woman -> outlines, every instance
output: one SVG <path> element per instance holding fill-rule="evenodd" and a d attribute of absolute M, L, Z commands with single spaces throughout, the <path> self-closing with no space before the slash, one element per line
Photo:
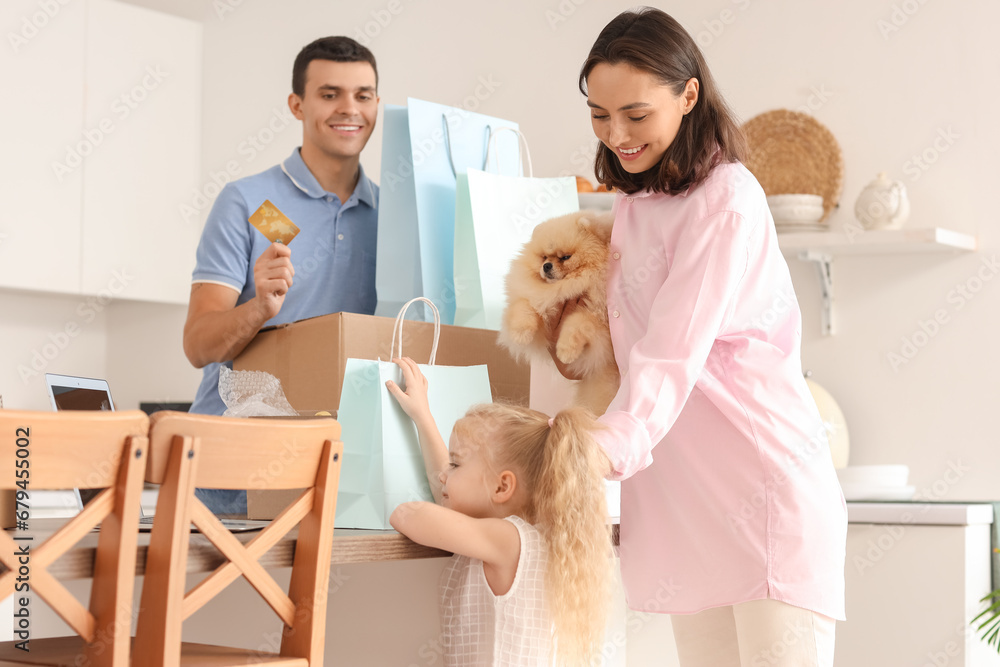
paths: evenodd
<path fill-rule="evenodd" d="M 802 375 L 800 358 L 801 318 L 762 188 L 741 163 L 746 144 L 693 39 L 677 22 L 660 10 L 647 8 L 619 15 L 601 32 L 581 70 L 580 87 L 590 107 L 594 132 L 600 140 L 595 168 L 599 182 L 617 189 L 608 281 L 608 313 L 621 387 L 595 434 L 622 485 L 621 567 L 630 608 L 670 614 L 682 666 L 833 665 L 834 619 L 844 619 L 844 573 L 846 508 L 827 447 L 825 430 Z"/>

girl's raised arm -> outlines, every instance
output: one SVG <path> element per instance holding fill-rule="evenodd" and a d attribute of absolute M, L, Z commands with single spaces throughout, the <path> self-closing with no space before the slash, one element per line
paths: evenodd
<path fill-rule="evenodd" d="M 392 360 L 401 368 L 406 388 L 405 392 L 394 382 L 390 380 L 386 382 L 387 388 L 414 423 L 417 429 L 428 481 L 436 503 L 441 504 L 441 491 L 442 485 L 439 474 L 447 468 L 449 461 L 449 452 L 431 413 L 427 397 L 428 382 L 412 359 L 405 357 Z"/>

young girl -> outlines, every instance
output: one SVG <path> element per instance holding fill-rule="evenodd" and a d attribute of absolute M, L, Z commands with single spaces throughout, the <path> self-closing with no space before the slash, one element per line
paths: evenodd
<path fill-rule="evenodd" d="M 456 554 L 443 575 L 441 605 L 445 664 L 453 667 L 490 666 L 531 667 L 558 664 L 575 666 L 589 664 L 598 654 L 605 625 L 611 577 L 610 539 L 602 478 L 609 468 L 608 460 L 589 436 L 594 422 L 583 411 L 567 410 L 550 419 L 538 411 L 498 404 L 477 405 L 456 423 L 446 448 L 427 404 L 427 381 L 412 359 L 395 359 L 402 371 L 406 392 L 390 380 L 386 386 L 417 426 L 428 479 L 436 503 L 413 502 L 400 505 L 389 518 L 393 527 L 416 542 Z"/>
<path fill-rule="evenodd" d="M 586 97 L 599 145 L 595 173 L 601 182 L 617 189 L 608 281 L 608 312 L 615 355 L 622 379 L 621 390 L 599 421 L 605 427 L 594 434 L 622 481 L 620 565 L 630 608 L 671 614 L 681 665 L 723 667 L 757 665 L 833 665 L 834 619 L 844 619 L 845 505 L 827 447 L 825 430 L 801 373 L 799 311 L 762 188 L 740 162 L 746 152 L 743 137 L 691 36 L 672 18 L 657 9 L 644 8 L 619 15 L 602 30 L 580 72 L 580 89 Z"/>

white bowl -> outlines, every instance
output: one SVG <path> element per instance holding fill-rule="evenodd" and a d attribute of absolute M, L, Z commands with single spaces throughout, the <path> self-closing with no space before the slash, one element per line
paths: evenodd
<path fill-rule="evenodd" d="M 915 486 L 885 486 L 865 484 L 842 484 L 842 490 L 846 501 L 905 501 L 912 500 L 916 491 Z"/>
<path fill-rule="evenodd" d="M 802 205 L 794 205 L 784 204 L 770 207 L 771 213 L 774 220 L 779 223 L 795 222 L 812 223 L 818 222 L 822 217 L 824 212 L 822 206 Z"/>
<path fill-rule="evenodd" d="M 848 485 L 861 485 L 886 487 L 890 486 L 903 487 L 907 484 L 909 469 L 907 465 L 866 465 L 862 466 L 850 466 L 836 470 L 841 486 Z"/>
<path fill-rule="evenodd" d="M 776 206 L 791 205 L 823 206 L 823 199 L 820 195 L 806 194 L 778 194 L 776 195 L 770 195 L 766 197 L 767 202 L 770 207 Z"/>

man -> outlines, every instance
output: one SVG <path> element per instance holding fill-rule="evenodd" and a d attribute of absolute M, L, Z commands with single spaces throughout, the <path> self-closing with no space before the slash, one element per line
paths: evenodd
<path fill-rule="evenodd" d="M 218 391 L 219 368 L 237 356 L 263 327 L 336 312 L 375 313 L 375 267 L 378 188 L 366 176 L 358 158 L 377 124 L 377 63 L 369 50 L 348 37 L 325 37 L 304 47 L 295 60 L 288 104 L 294 116 L 303 122 L 303 143 L 283 163 L 264 172 L 228 184 L 219 195 L 208 218 L 199 246 L 183 340 L 185 354 L 194 366 L 205 370 L 191 412 L 205 414 L 222 414 L 225 408 Z M 266 199 L 271 202 L 301 229 L 291 245 L 272 244 L 247 220 Z M 225 496 L 229 508 L 214 502 L 216 511 L 245 512 L 245 494 Z"/>

